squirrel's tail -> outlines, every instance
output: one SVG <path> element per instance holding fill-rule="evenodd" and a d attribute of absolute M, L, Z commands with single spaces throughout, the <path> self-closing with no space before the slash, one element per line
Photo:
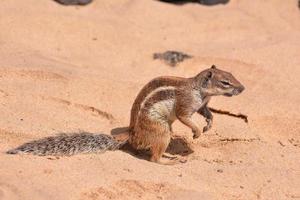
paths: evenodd
<path fill-rule="evenodd" d="M 79 134 L 66 135 L 68 134 L 63 134 L 56 136 L 43 138 L 43 139 L 32 141 L 24 144 L 14 149 L 10 150 L 5 153 L 10 154 L 17 154 L 24 153 L 38 155 L 42 156 L 49 155 L 60 156 L 64 156 L 64 155 L 68 156 L 80 153 L 101 153 L 107 150 L 116 150 L 120 148 L 127 143 L 127 140 L 120 142 L 116 140 L 111 136 L 103 134 L 99 134 L 95 135 L 90 133 L 77 133 Z"/>

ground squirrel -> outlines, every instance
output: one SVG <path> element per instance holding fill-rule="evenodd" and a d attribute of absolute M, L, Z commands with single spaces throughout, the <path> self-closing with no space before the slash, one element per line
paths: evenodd
<path fill-rule="evenodd" d="M 207 124 L 203 129 L 203 133 L 211 128 L 213 117 L 207 105 L 211 97 L 219 95 L 231 96 L 240 94 L 244 89 L 243 85 L 233 77 L 231 73 L 218 69 L 214 66 L 201 72 L 195 76 L 190 78 L 172 77 L 163 76 L 154 79 L 144 86 L 137 96 L 133 104 L 131 111 L 130 125 L 128 130 L 129 136 L 126 141 L 120 142 L 109 136 L 104 134 L 96 135 L 83 133 L 72 135 L 62 135 L 54 137 L 50 137 L 27 143 L 7 152 L 8 154 L 26 153 L 30 153 L 38 155 L 72 155 L 76 153 L 99 152 L 118 149 L 127 143 L 136 150 L 143 149 L 149 149 L 151 153 L 150 161 L 162 163 L 160 159 L 167 148 L 170 142 L 172 130 L 171 125 L 177 119 L 190 128 L 194 134 L 193 137 L 198 138 L 202 132 L 195 122 L 190 117 L 196 112 L 206 118 Z"/>

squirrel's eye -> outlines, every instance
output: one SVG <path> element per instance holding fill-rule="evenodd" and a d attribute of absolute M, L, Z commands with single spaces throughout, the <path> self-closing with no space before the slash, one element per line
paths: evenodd
<path fill-rule="evenodd" d="M 225 86 L 230 86 L 230 83 L 227 81 L 219 81 Z"/>

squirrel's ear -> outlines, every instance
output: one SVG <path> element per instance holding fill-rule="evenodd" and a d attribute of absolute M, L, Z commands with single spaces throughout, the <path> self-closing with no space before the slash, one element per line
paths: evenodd
<path fill-rule="evenodd" d="M 208 71 L 205 77 L 208 79 L 211 79 L 213 75 L 213 72 L 209 71 Z"/>
<path fill-rule="evenodd" d="M 210 82 L 213 75 L 213 72 L 209 71 L 208 70 L 204 77 L 202 81 L 201 85 L 203 88 L 207 88 L 209 82 Z"/>
<path fill-rule="evenodd" d="M 216 69 L 216 67 L 217 66 L 213 65 L 212 64 L 211 69 Z"/>

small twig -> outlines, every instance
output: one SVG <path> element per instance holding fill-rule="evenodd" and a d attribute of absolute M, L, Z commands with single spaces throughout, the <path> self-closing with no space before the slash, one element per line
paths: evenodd
<path fill-rule="evenodd" d="M 235 114 L 228 111 L 220 110 L 221 109 L 216 109 L 209 107 L 209 109 L 211 112 L 221 114 L 230 116 L 243 119 L 245 122 L 246 123 L 248 123 L 248 116 L 243 114 Z"/>
<path fill-rule="evenodd" d="M 283 147 L 285 147 L 285 146 L 279 139 L 278 143 Z"/>

